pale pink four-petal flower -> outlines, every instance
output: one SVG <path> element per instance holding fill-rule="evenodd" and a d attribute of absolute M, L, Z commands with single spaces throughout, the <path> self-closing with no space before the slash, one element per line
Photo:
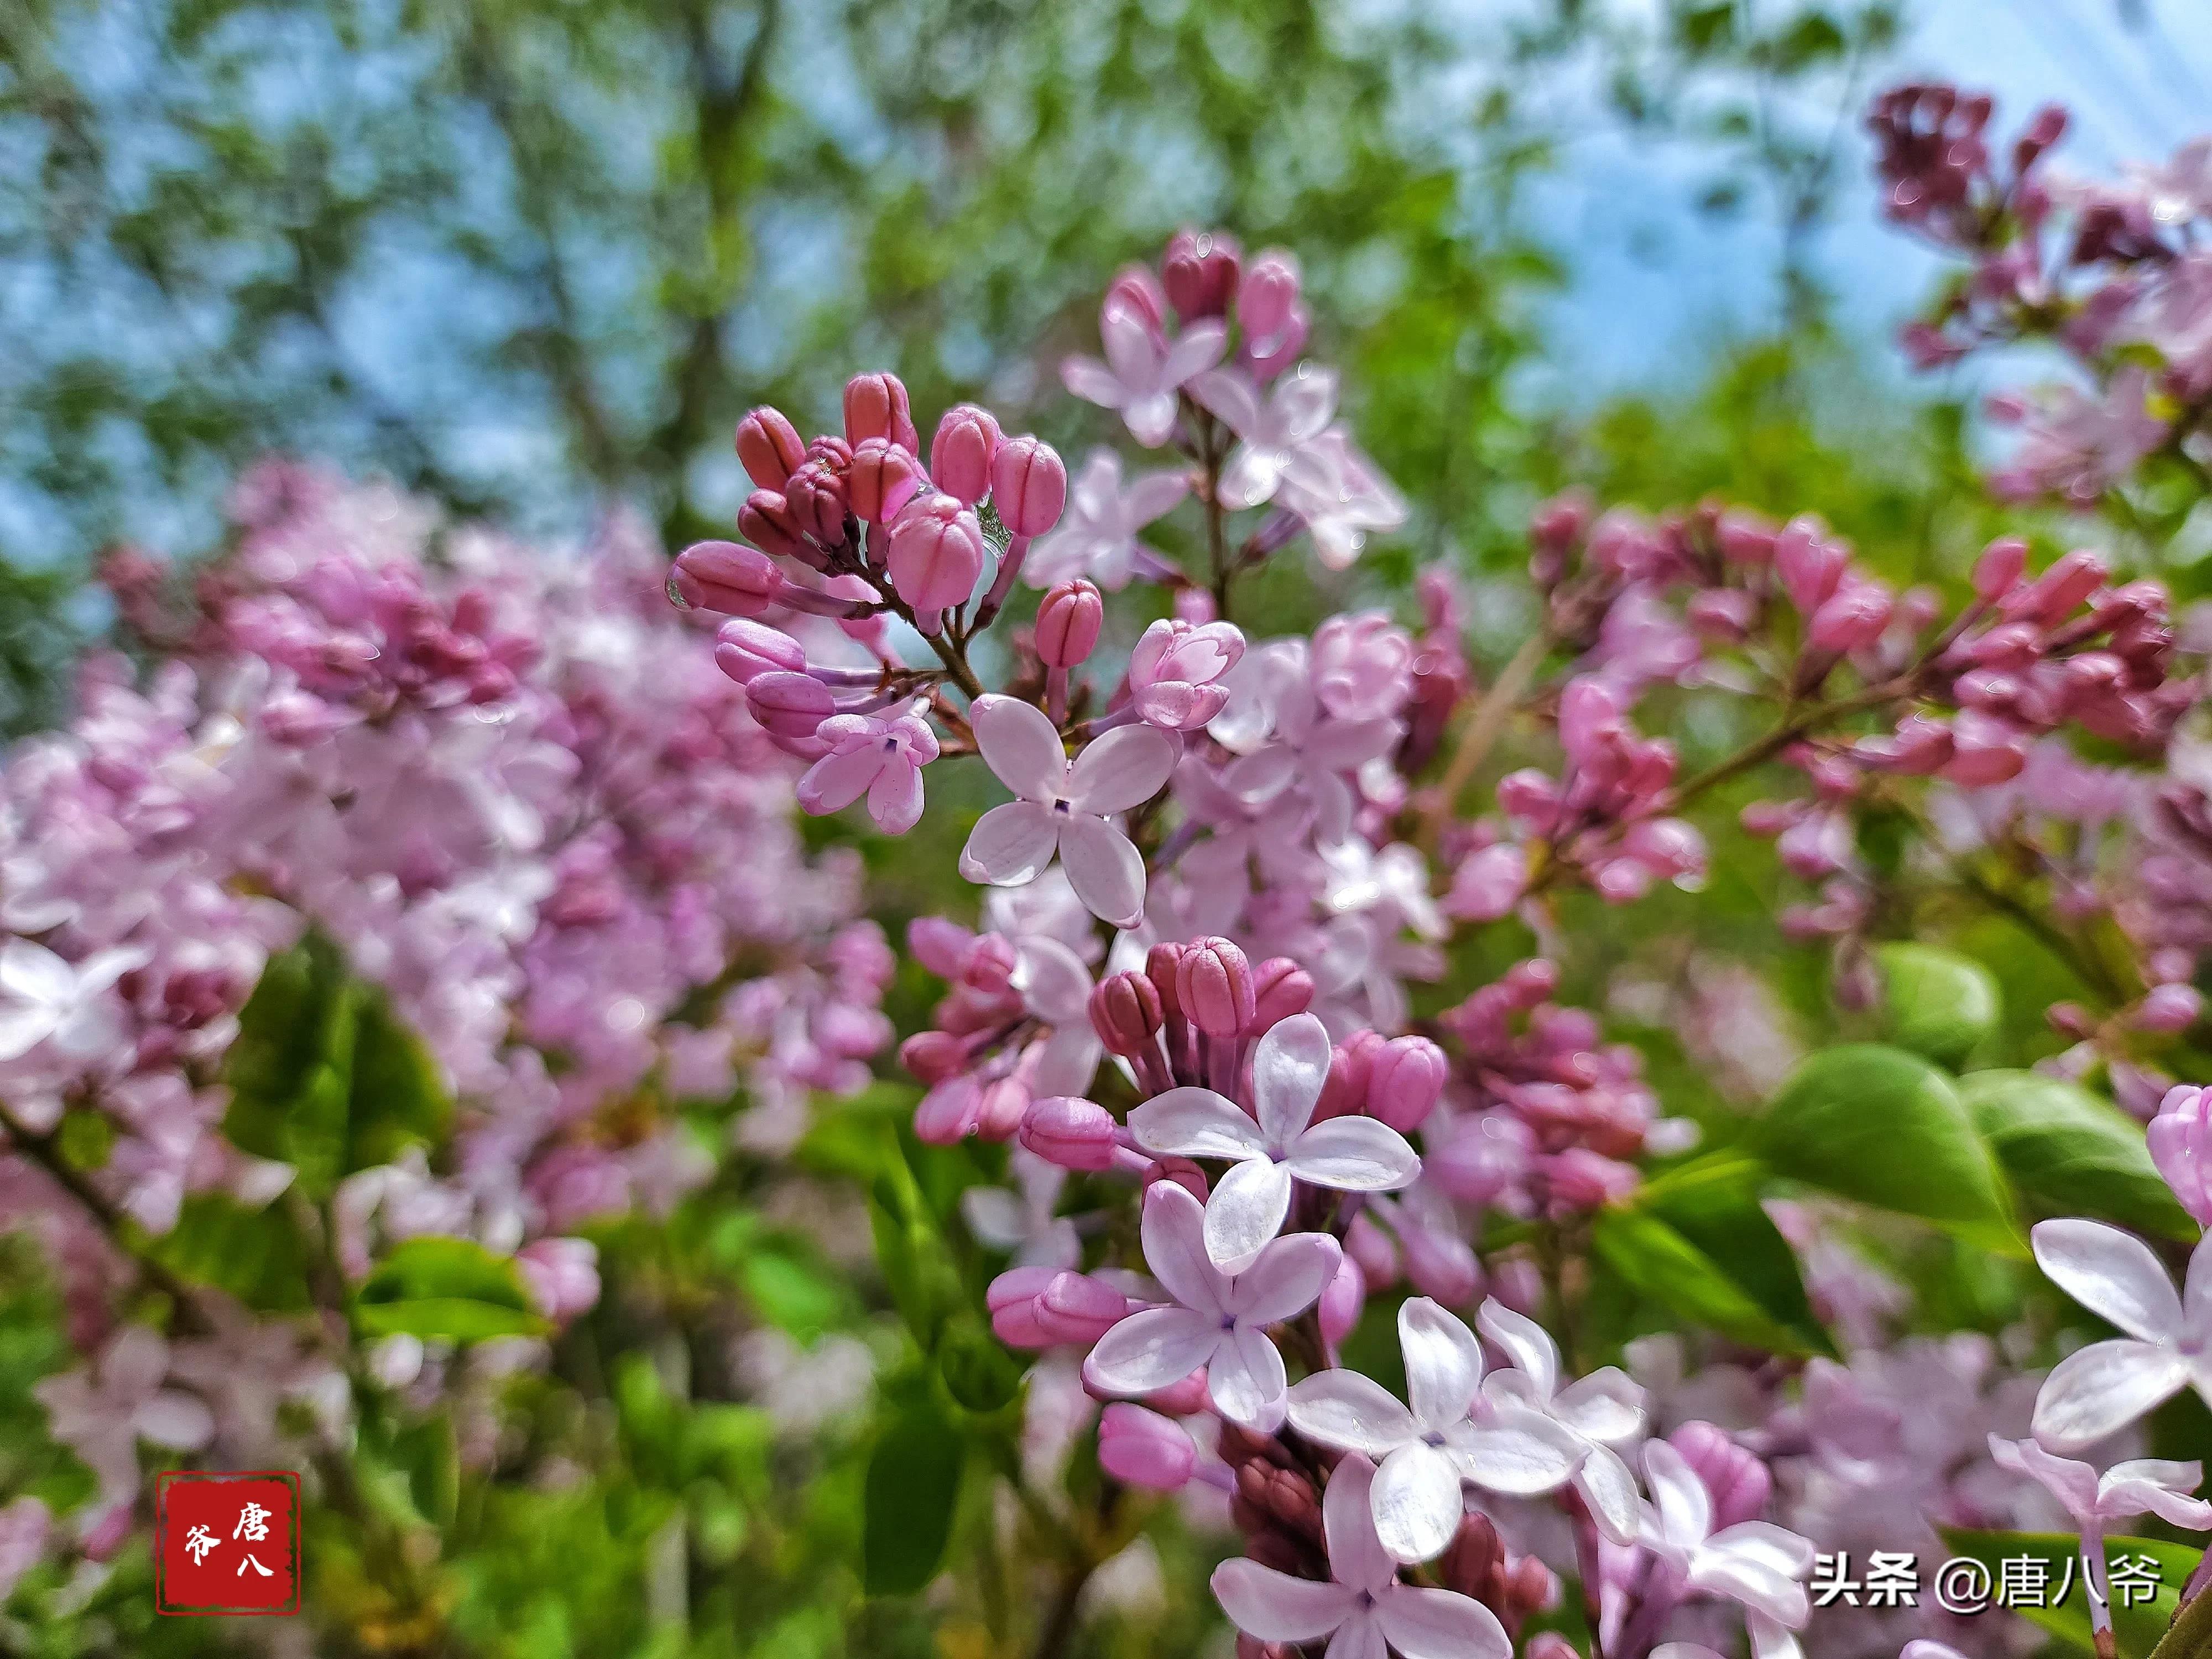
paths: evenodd
<path fill-rule="evenodd" d="M 1053 722 L 1036 707 L 1010 697 L 989 694 L 974 700 L 969 718 L 979 749 L 992 770 L 1019 799 L 987 811 L 975 825 L 960 856 L 960 873 L 969 881 L 1008 887 L 1033 881 L 1058 857 L 1076 894 L 1092 914 L 1118 927 L 1133 927 L 1141 920 L 1146 884 L 1143 859 L 1110 817 L 1140 805 L 1165 787 L 1181 751 L 1176 739 L 1146 725 L 1119 727 L 1092 741 L 1070 763 Z"/>
<path fill-rule="evenodd" d="M 1176 1182 L 1162 1181 L 1146 1192 L 1140 1228 L 1146 1264 L 1176 1304 L 1133 1313 L 1114 1325 L 1094 1347 L 1083 1369 L 1085 1382 L 1103 1394 L 1139 1397 L 1171 1386 L 1205 1366 L 1211 1403 L 1223 1417 L 1257 1433 L 1273 1433 L 1285 1419 L 1287 1376 L 1283 1359 L 1264 1328 L 1293 1318 L 1314 1303 L 1335 1274 L 1342 1259 L 1340 1245 L 1325 1233 L 1300 1233 L 1276 1238 L 1242 1274 L 1225 1274 L 1209 1260 L 1203 1238 L 1203 1212 L 1198 1200 Z"/>
<path fill-rule="evenodd" d="M 1190 390 L 1194 398 L 1221 419 L 1242 441 L 1222 471 L 1218 485 L 1222 504 L 1234 509 L 1249 508 L 1271 500 L 1303 447 L 1322 435 L 1335 413 L 1339 380 L 1334 370 L 1303 362 L 1263 395 L 1248 374 L 1234 369 L 1212 369 L 1194 378 Z"/>
<path fill-rule="evenodd" d="M 2034 1254 L 2045 1273 L 2075 1300 L 2124 1332 L 2124 1338 L 2089 1345 L 2064 1358 L 2044 1382 L 2037 1398 L 2032 1427 L 2038 1440 L 2059 1451 L 2076 1451 L 2135 1420 L 2188 1386 L 2212 1404 L 2212 1234 L 2198 1243 L 2188 1266 L 2185 1290 L 2179 1296 L 2166 1270 L 2146 1243 L 2115 1228 L 2082 1218 L 2040 1222 L 2032 1231 Z"/>
<path fill-rule="evenodd" d="M 1203 1237 L 1212 1261 L 1224 1271 L 1237 1271 L 1250 1262 L 1280 1230 L 1288 1213 L 1293 1180 L 1342 1191 L 1395 1191 L 1418 1176 L 1420 1159 L 1401 1134 L 1376 1119 L 1352 1115 L 1312 1122 L 1330 1066 L 1331 1047 L 1326 1029 L 1316 1016 L 1301 1013 L 1279 1022 L 1261 1036 L 1253 1050 L 1252 1075 L 1256 1117 L 1209 1088 L 1188 1085 L 1170 1090 L 1134 1108 L 1127 1121 L 1138 1144 L 1154 1155 L 1231 1159 L 1235 1165 L 1216 1182 L 1206 1206 Z"/>
<path fill-rule="evenodd" d="M 1332 1473 L 1323 1498 L 1322 1516 L 1332 1580 L 1328 1583 L 1298 1578 L 1245 1558 L 1225 1560 L 1212 1575 L 1212 1587 L 1224 1612 L 1241 1632 L 1261 1642 L 1297 1644 L 1329 1638 L 1328 1659 L 1380 1659 L 1391 1650 L 1410 1659 L 1509 1659 L 1513 1646 L 1495 1615 L 1481 1603 L 1453 1591 L 1406 1584 L 1398 1578 L 1398 1565 L 1377 1536 L 1371 1515 L 1375 1465 L 1357 1454 L 1346 1456 Z"/>
<path fill-rule="evenodd" d="M 890 835 L 902 835 L 919 821 L 924 805 L 921 768 L 937 758 L 939 750 L 938 738 L 915 703 L 884 716 L 853 714 L 830 716 L 817 727 L 817 738 L 830 744 L 830 752 L 814 763 L 798 784 L 797 797 L 803 810 L 817 816 L 840 811 L 866 794 L 869 813 L 879 829 Z"/>
<path fill-rule="evenodd" d="M 1521 1407 L 1540 1412 L 1581 1442 L 1585 1450 L 1572 1479 L 1601 1535 L 1616 1544 L 1632 1543 L 1640 1530 L 1640 1500 L 1633 1473 L 1616 1449 L 1632 1441 L 1644 1428 L 1643 1389 L 1615 1367 L 1603 1367 L 1561 1388 L 1561 1361 L 1555 1341 L 1537 1322 L 1492 1299 L 1484 1302 L 1476 1321 L 1482 1334 L 1506 1352 L 1516 1369 L 1492 1373 L 1483 1383 L 1486 1405 Z"/>
<path fill-rule="evenodd" d="M 1164 340 L 1147 320 L 1130 307 L 1109 302 L 1101 313 L 1101 336 L 1105 361 L 1073 355 L 1061 363 L 1061 380 L 1072 394 L 1121 413 L 1134 441 L 1150 449 L 1164 445 L 1173 433 L 1178 410 L 1178 392 L 1184 384 L 1219 361 L 1227 343 L 1225 325 L 1212 319 L 1194 323 L 1172 341 Z"/>
<path fill-rule="evenodd" d="M 2077 1524 L 2090 1528 L 2152 1513 L 2175 1526 L 2194 1531 L 2212 1530 L 2212 1503 L 2192 1495 L 2203 1480 L 2202 1462 L 2141 1459 L 2122 1461 L 2100 1474 L 2093 1464 L 2053 1454 L 2031 1440 L 2011 1441 L 1992 1433 L 1987 1441 L 1991 1458 L 1999 1467 L 2036 1480 L 2057 1498 Z"/>
<path fill-rule="evenodd" d="M 1203 727 L 1224 708 L 1231 695 L 1226 678 L 1242 659 L 1245 647 L 1244 635 L 1234 624 L 1220 622 L 1194 624 L 1179 618 L 1164 618 L 1152 622 L 1133 651 L 1127 678 L 1133 706 L 1145 722 L 1167 729 L 1188 731 Z"/>
<path fill-rule="evenodd" d="M 1749 1520 L 1713 1531 L 1711 1497 L 1704 1483 L 1674 1445 L 1656 1439 L 1644 1448 L 1644 1468 L 1655 1502 L 1646 1509 L 1640 1540 L 1677 1582 L 1690 1591 L 1735 1601 L 1744 1607 L 1753 1659 L 1796 1659 L 1802 1652 L 1793 1633 L 1806 1626 L 1811 1608 L 1803 1580 L 1814 1566 L 1814 1549 L 1808 1540 L 1773 1523 Z"/>
<path fill-rule="evenodd" d="M 1059 526 L 1033 544 L 1022 571 L 1030 586 L 1041 588 L 1081 577 L 1111 592 L 1123 589 L 1142 563 L 1152 561 L 1164 569 L 1167 562 L 1138 540 L 1141 530 L 1182 502 L 1190 488 L 1183 471 L 1164 470 L 1140 474 L 1123 486 L 1121 460 L 1110 449 L 1094 449 L 1071 489 L 1067 510 Z"/>
<path fill-rule="evenodd" d="M 1582 1441 L 1540 1413 L 1513 1405 L 1490 1408 L 1474 1415 L 1484 1367 L 1480 1344 L 1464 1322 L 1429 1297 L 1413 1297 L 1401 1304 L 1397 1316 L 1410 1407 L 1364 1373 L 1343 1369 L 1323 1370 L 1300 1381 L 1289 1393 L 1289 1423 L 1308 1439 L 1379 1461 L 1372 1492 L 1374 1524 L 1384 1547 L 1398 1560 L 1410 1563 L 1431 1559 L 1449 1546 L 1463 1520 L 1462 1480 L 1512 1496 L 1528 1497 L 1554 1490 L 1567 1482 L 1587 1452 Z"/>

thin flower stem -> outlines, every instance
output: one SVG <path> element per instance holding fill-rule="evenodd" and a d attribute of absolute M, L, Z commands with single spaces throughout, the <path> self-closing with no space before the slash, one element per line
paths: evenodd
<path fill-rule="evenodd" d="M 1910 674 L 1887 680 L 1853 696 L 1808 708 L 1725 760 L 1680 784 L 1664 796 L 1659 812 L 1676 812 L 1695 798 L 1765 763 L 1796 742 L 1837 720 L 1897 701 L 1910 692 L 1914 677 Z"/>
<path fill-rule="evenodd" d="M 1419 833 L 1419 844 L 1432 852 L 1461 795 L 1502 733 L 1506 719 L 1526 690 L 1552 646 L 1548 632 L 1540 629 L 1523 642 L 1485 694 L 1462 731 L 1458 744 Z"/>

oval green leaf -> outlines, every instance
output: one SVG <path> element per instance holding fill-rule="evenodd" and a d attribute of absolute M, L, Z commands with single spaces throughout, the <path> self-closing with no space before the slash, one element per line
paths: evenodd
<path fill-rule="evenodd" d="M 2028 1071 L 1994 1070 L 1972 1073 L 1960 1080 L 1959 1091 L 1981 1133 L 2029 1207 L 2048 1215 L 2087 1216 L 2184 1242 L 2194 1242 L 2201 1231 L 2177 1200 L 2150 1158 L 2142 1127 L 2111 1104 L 2072 1083 Z"/>
<path fill-rule="evenodd" d="M 2002 997 L 1996 980 L 1980 963 L 1952 951 L 1905 941 L 1877 946 L 1873 953 L 1883 982 L 1883 1017 L 1889 1042 L 1948 1067 L 1956 1067 L 1996 1029 L 2002 1016 Z"/>
<path fill-rule="evenodd" d="M 2023 1255 L 1996 1163 L 1948 1079 L 1917 1054 L 1882 1045 L 1849 1045 L 1817 1053 L 1801 1065 L 1753 1129 L 1752 1146 L 1777 1173 L 1858 1202 L 1935 1222 L 1988 1248 Z"/>
<path fill-rule="evenodd" d="M 872 1453 L 866 1476 L 863 1556 L 864 1585 L 871 1595 L 908 1595 L 920 1591 L 934 1577 L 949 1540 L 965 1459 L 965 1446 L 957 1428 L 934 1403 L 925 1399 L 899 1409 L 888 1419 Z"/>
<path fill-rule="evenodd" d="M 1978 1560 L 1987 1569 L 1992 1589 L 2002 1582 L 2003 1561 L 2030 1558 L 2044 1563 L 2045 1596 L 2057 1603 L 2050 1607 L 2015 1606 L 2011 1610 L 2082 1652 L 2094 1651 L 2078 1537 L 2070 1534 L 1985 1531 L 1945 1527 L 1941 1533 L 1955 1556 Z M 2199 1551 L 2185 1545 L 2134 1536 L 2109 1536 L 2105 1540 L 2109 1575 L 2133 1575 L 2143 1589 L 2155 1593 L 2123 1606 L 2124 1597 L 2136 1595 L 2114 1582 L 2111 1612 L 2121 1659 L 2148 1659 L 2172 1625 L 2179 1604 L 2179 1592 L 2202 1558 Z M 2063 1583 L 2069 1587 L 2063 1600 L 2056 1599 Z M 2136 1565 L 2146 1559 L 2154 1565 L 2147 1571 Z M 2157 1576 L 2154 1588 L 2148 1581 L 2151 1571 Z"/>

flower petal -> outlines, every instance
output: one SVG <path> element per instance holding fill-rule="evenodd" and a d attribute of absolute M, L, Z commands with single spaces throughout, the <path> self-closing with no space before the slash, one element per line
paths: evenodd
<path fill-rule="evenodd" d="M 1539 1399 L 1548 1401 L 1558 1390 L 1559 1354 L 1555 1343 L 1537 1322 L 1492 1298 L 1485 1301 L 1478 1311 L 1477 1327 L 1484 1336 L 1505 1352 L 1510 1361 L 1530 1377 Z"/>
<path fill-rule="evenodd" d="M 1103 816 L 1129 811 L 1148 800 L 1166 786 L 1182 751 L 1179 741 L 1157 728 L 1142 725 L 1119 726 L 1085 746 L 1068 769 L 1064 796 L 1077 811 Z"/>
<path fill-rule="evenodd" d="M 894 758 L 882 766 L 867 793 L 868 811 L 878 829 L 886 835 L 903 835 L 919 822 L 925 804 L 921 768 Z"/>
<path fill-rule="evenodd" d="M 1999 1468 L 2038 1481 L 2057 1497 L 2076 1522 L 2092 1519 L 2098 1515 L 2100 1484 L 2096 1470 L 2086 1462 L 2054 1455 L 2031 1440 L 2012 1441 L 1993 1433 L 1986 1437 L 1990 1455 Z"/>
<path fill-rule="evenodd" d="M 1272 398 L 1280 438 L 1288 444 L 1303 444 L 1318 435 L 1326 428 L 1335 412 L 1340 380 L 1336 370 L 1316 365 L 1303 364 L 1277 382 Z"/>
<path fill-rule="evenodd" d="M 1130 535 L 1176 507 L 1190 491 L 1188 474 L 1180 471 L 1160 470 L 1142 474 L 1133 479 L 1120 498 L 1121 527 Z"/>
<path fill-rule="evenodd" d="M 1320 1371 L 1302 1380 L 1288 1392 L 1288 1421 L 1301 1435 L 1336 1449 L 1381 1460 L 1403 1444 L 1417 1440 L 1421 1431 L 1411 1411 L 1378 1382 L 1359 1372 L 1340 1369 Z"/>
<path fill-rule="evenodd" d="M 1474 1599 L 1450 1590 L 1399 1584 L 1386 1590 L 1377 1600 L 1376 1615 L 1389 1644 L 1407 1659 L 1509 1659 L 1513 1648 L 1495 1613 Z"/>
<path fill-rule="evenodd" d="M 1322 1504 L 1325 1539 L 1334 1577 L 1356 1589 L 1373 1593 L 1396 1581 L 1396 1565 L 1382 1547 L 1373 1522 L 1372 1490 L 1376 1471 L 1370 1460 L 1355 1452 L 1342 1458 L 1329 1477 Z"/>
<path fill-rule="evenodd" d="M 1079 356 L 1071 356 L 1062 360 L 1060 369 L 1062 384 L 1070 393 L 1085 401 L 1110 409 L 1118 409 L 1126 396 L 1121 383 L 1109 366 L 1098 359 Z"/>
<path fill-rule="evenodd" d="M 1664 1440 L 1655 1440 L 1644 1448 L 1644 1471 L 1656 1507 L 1664 1542 L 1683 1550 L 1693 1550 L 1711 1536 L 1711 1504 L 1710 1491 L 1676 1448 Z"/>
<path fill-rule="evenodd" d="M 1264 1332 L 1255 1327 L 1239 1325 L 1219 1340 L 1207 1370 L 1207 1394 L 1215 1409 L 1224 1418 L 1259 1434 L 1271 1434 L 1283 1424 L 1285 1407 L 1287 1374 L 1279 1352 Z"/>
<path fill-rule="evenodd" d="M 2035 1257 L 2045 1273 L 2074 1299 L 2132 1336 L 2151 1342 L 2177 1335 L 2183 1324 L 2182 1304 L 2167 1273 L 2147 1243 L 2116 1228 L 2083 1218 L 2045 1221 L 2033 1227 L 2032 1237 Z"/>
<path fill-rule="evenodd" d="M 1143 859 L 1126 836 L 1103 818 L 1073 813 L 1062 821 L 1060 842 L 1063 866 L 1076 895 L 1091 914 L 1119 928 L 1134 928 L 1142 920 L 1146 882 Z"/>
<path fill-rule="evenodd" d="M 1088 969 L 1074 951 L 1059 939 L 1039 933 L 1023 936 L 1016 947 L 1016 963 L 1010 982 L 1021 994 L 1026 1010 L 1035 1017 L 1056 1026 L 1089 1024 L 1088 1002 L 1093 986 Z"/>
<path fill-rule="evenodd" d="M 1345 1191 L 1393 1191 L 1408 1185 L 1420 1172 L 1420 1158 L 1400 1133 L 1375 1118 L 1346 1115 L 1311 1125 L 1291 1142 L 1284 1158 L 1294 1176 L 1308 1184 Z"/>
<path fill-rule="evenodd" d="M 884 752 L 873 746 L 842 752 L 833 752 L 815 762 L 799 781 L 795 792 L 801 808 L 811 815 L 820 816 L 840 811 L 861 797 L 885 769 Z"/>
<path fill-rule="evenodd" d="M 1552 1401 L 1553 1414 L 1573 1431 L 1602 1443 L 1615 1444 L 1633 1438 L 1643 1430 L 1644 1390 L 1615 1366 L 1597 1370 L 1562 1389 Z"/>
<path fill-rule="evenodd" d="M 1372 1485 L 1372 1516 L 1378 1538 L 1394 1560 L 1411 1564 L 1432 1559 L 1447 1547 L 1457 1532 L 1465 1512 L 1458 1471 L 1451 1456 L 1441 1449 L 1416 1440 L 1391 1453 L 1382 1463 Z"/>
<path fill-rule="evenodd" d="M 1051 720 L 1037 708 L 1012 697 L 988 694 L 974 700 L 969 716 L 980 752 L 998 779 L 1022 799 L 1050 804 L 1063 793 L 1067 768 L 1060 736 Z"/>
<path fill-rule="evenodd" d="M 1239 1630 L 1263 1642 L 1301 1643 L 1317 1639 L 1334 1631 L 1348 1617 L 1355 1604 L 1357 1593 L 1345 1585 L 1298 1578 L 1241 1557 L 1223 1561 L 1212 1577 L 1211 1586 L 1226 1616 Z"/>
<path fill-rule="evenodd" d="M 1214 1265 L 1225 1273 L 1238 1273 L 1254 1264 L 1263 1249 L 1279 1234 L 1288 1212 L 1293 1187 L 1290 1170 L 1269 1158 L 1261 1157 L 1237 1163 L 1216 1182 L 1206 1206 L 1204 1230 L 1206 1249 Z"/>
<path fill-rule="evenodd" d="M 1626 1546 L 1637 1540 L 1641 1515 L 1639 1494 L 1632 1471 L 1619 1455 L 1605 1446 L 1592 1444 L 1575 1475 L 1572 1483 L 1587 1503 L 1600 1534 L 1612 1543 Z"/>
<path fill-rule="evenodd" d="M 1258 1121 L 1272 1146 L 1283 1148 L 1308 1127 L 1327 1079 L 1332 1051 L 1326 1027 L 1317 1016 L 1302 1012 L 1276 1023 L 1255 1044 L 1252 1058 L 1253 1084 Z"/>
<path fill-rule="evenodd" d="M 1153 1154 L 1238 1160 L 1264 1157 L 1267 1150 L 1256 1124 L 1239 1106 L 1210 1089 L 1186 1085 L 1146 1100 L 1129 1112 L 1127 1122 L 1139 1146 Z"/>
<path fill-rule="evenodd" d="M 2036 1438 L 2062 1453 L 2079 1450 L 2150 1411 L 2183 1387 L 2189 1379 L 2187 1361 L 2172 1348 L 2146 1342 L 2122 1340 L 2092 1344 L 2063 1358 L 2045 1379 L 2037 1396 L 2032 1425 Z"/>
<path fill-rule="evenodd" d="M 1368 1607 L 1357 1609 L 1337 1631 L 1324 1652 L 1323 1659 L 1388 1659 L 1388 1644 L 1373 1607 Z"/>
<path fill-rule="evenodd" d="M 1158 448 L 1166 442 L 1174 431 L 1179 406 L 1172 391 L 1129 396 L 1121 410 L 1125 424 L 1133 439 L 1144 448 Z"/>
<path fill-rule="evenodd" d="M 1104 1393 L 1133 1396 L 1152 1393 L 1181 1381 L 1212 1359 L 1223 1337 L 1218 1317 L 1184 1307 L 1149 1309 L 1129 1316 L 1114 1324 L 1093 1347 L 1083 1367 L 1083 1377 L 1091 1386 Z"/>
<path fill-rule="evenodd" d="M 978 820 L 959 858 L 959 873 L 969 881 L 1002 886 L 1021 885 L 1036 878 L 1051 862 L 1058 845 L 1061 828 L 1050 809 L 1029 800 L 1018 800 L 991 808 Z"/>
<path fill-rule="evenodd" d="M 1259 395 L 1249 375 L 1237 369 L 1212 369 L 1196 375 L 1188 386 L 1194 399 L 1222 421 L 1239 439 L 1247 438 L 1259 427 L 1261 409 Z"/>
<path fill-rule="evenodd" d="M 1200 373 L 1212 367 L 1221 358 L 1228 340 L 1226 325 L 1217 319 L 1207 319 L 1190 324 L 1167 349 L 1161 373 L 1163 382 L 1171 387 L 1178 387 Z"/>
<path fill-rule="evenodd" d="M 1492 1408 L 1481 1423 L 1458 1430 L 1450 1439 L 1463 1476 L 1486 1489 L 1510 1496 L 1532 1496 L 1556 1490 L 1571 1479 L 1589 1450 L 1574 1435 L 1538 1412 L 1507 1407 Z"/>
<path fill-rule="evenodd" d="M 2116 1464 L 2106 1473 L 2101 1482 L 2097 1510 L 2106 1520 L 2131 1517 L 2148 1511 L 2184 1529 L 2197 1531 L 2212 1530 L 2212 1502 L 2190 1495 L 2203 1480 L 2201 1462 L 2158 1460 L 2132 1460 Z"/>
<path fill-rule="evenodd" d="M 1155 1182 L 1145 1193 L 1140 1224 L 1141 1242 L 1148 1267 L 1167 1292 L 1182 1304 L 1217 1318 L 1230 1310 L 1225 1297 L 1234 1286 L 1211 1265 L 1203 1240 L 1204 1212 L 1200 1200 L 1175 1182 Z"/>
<path fill-rule="evenodd" d="M 1032 1096 L 1038 1098 L 1086 1097 L 1104 1049 L 1093 1028 L 1086 1023 L 1059 1027 L 1041 1047 L 1028 1079 Z"/>
<path fill-rule="evenodd" d="M 1227 1310 L 1245 1324 L 1267 1325 L 1290 1319 L 1313 1304 L 1334 1276 L 1342 1261 L 1342 1251 L 1336 1240 L 1324 1234 L 1308 1232 L 1279 1237 L 1267 1246 L 1251 1267 L 1231 1281 L 1224 1299 Z"/>
<path fill-rule="evenodd" d="M 1409 1399 L 1414 1417 L 1425 1431 L 1442 1431 L 1465 1419 L 1481 1381 L 1484 1364 L 1479 1340 L 1461 1319 L 1429 1297 L 1409 1298 L 1398 1310 L 1397 1324 L 1404 1359 Z"/>

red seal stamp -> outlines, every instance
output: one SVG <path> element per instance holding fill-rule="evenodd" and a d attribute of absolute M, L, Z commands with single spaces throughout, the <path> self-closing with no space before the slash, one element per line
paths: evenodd
<path fill-rule="evenodd" d="M 300 1478 L 293 1471 L 220 1472 L 167 1471 L 156 1475 L 155 1555 L 157 1613 L 167 1615 L 290 1615 L 300 1609 Z"/>

